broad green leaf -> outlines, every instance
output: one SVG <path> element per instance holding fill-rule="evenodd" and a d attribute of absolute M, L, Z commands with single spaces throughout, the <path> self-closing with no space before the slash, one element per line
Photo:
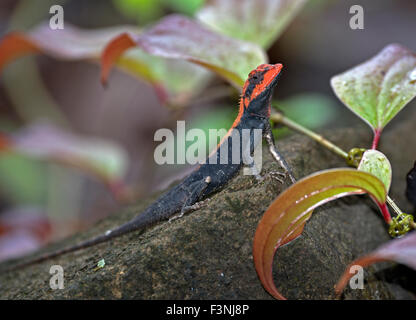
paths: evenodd
<path fill-rule="evenodd" d="M 44 53 L 57 59 L 68 60 L 98 60 L 104 47 L 110 40 L 124 32 L 140 33 L 139 29 L 129 26 L 124 26 L 94 30 L 83 30 L 66 23 L 64 30 L 52 30 L 46 22 L 24 34 L 15 32 L 6 35 L 0 42 L 0 70 L 7 64 L 20 56 L 33 53 Z M 201 67 L 186 61 L 166 59 L 150 55 L 139 49 L 131 49 L 117 61 L 117 66 L 128 73 L 141 78 L 153 85 L 162 102 L 174 105 L 186 105 L 191 98 L 199 94 L 206 87 L 212 73 Z"/>
<path fill-rule="evenodd" d="M 185 60 L 200 65 L 213 71 L 224 78 L 239 89 L 243 86 L 249 72 L 260 64 L 267 62 L 267 58 L 265 52 L 255 44 L 241 41 L 218 34 L 207 29 L 191 19 L 178 15 L 172 15 L 166 17 L 153 27 L 140 34 L 126 32 L 115 38 L 109 43 L 103 53 L 101 62 L 103 70 L 102 79 L 106 79 L 112 66 L 127 49 L 138 47 L 152 55 L 165 58 Z"/>
<path fill-rule="evenodd" d="M 208 2 L 197 14 L 197 18 L 212 29 L 228 36 L 250 42 L 256 43 L 264 48 L 268 49 L 280 35 L 302 7 L 306 0 L 258 0 L 254 1 L 250 0 L 214 0 Z"/>
<path fill-rule="evenodd" d="M 372 174 L 381 180 L 384 184 L 387 191 L 387 193 L 390 188 L 392 177 L 392 170 L 391 165 L 389 161 L 385 155 L 379 151 L 375 150 L 366 150 L 363 155 L 359 165 L 358 170 L 364 171 Z"/>
<path fill-rule="evenodd" d="M 394 261 L 401 264 L 407 265 L 407 266 L 416 270 L 416 231 L 411 233 L 402 238 L 393 240 L 381 246 L 373 252 L 354 261 L 348 266 L 337 284 L 335 288 L 336 292 L 340 294 L 354 273 L 350 273 L 351 266 L 358 265 L 365 267 L 378 262 L 387 261 Z"/>
<path fill-rule="evenodd" d="M 310 217 L 315 208 L 334 199 L 350 195 L 368 193 L 380 208 L 385 218 L 390 216 L 385 202 L 387 194 L 383 182 L 372 174 L 352 169 L 333 169 L 319 172 L 311 175 L 297 182 L 280 194 L 266 211 L 257 228 L 254 239 L 253 248 L 253 254 L 256 270 L 261 281 L 266 290 L 277 299 L 284 299 L 283 295 L 277 290 L 273 281 L 272 271 L 273 259 L 276 249 L 300 235 L 306 222 Z"/>
<path fill-rule="evenodd" d="M 333 89 L 338 97 L 343 103 L 371 126 L 374 131 L 381 131 L 396 114 L 410 101 L 416 96 L 416 55 L 405 47 L 397 44 L 391 44 L 386 47 L 378 54 L 366 62 L 332 78 L 331 83 Z"/>
<path fill-rule="evenodd" d="M 12 152 L 32 158 L 45 161 L 52 161 L 78 168 L 94 176 L 109 186 L 114 192 L 119 187 L 128 165 L 128 158 L 126 152 L 116 144 L 96 138 L 88 138 L 76 135 L 48 124 L 35 124 L 20 131 L 8 137 L 8 145 L 2 150 Z"/>

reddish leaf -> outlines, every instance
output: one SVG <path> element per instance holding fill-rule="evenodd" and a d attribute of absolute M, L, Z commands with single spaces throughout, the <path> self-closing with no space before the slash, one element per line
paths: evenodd
<path fill-rule="evenodd" d="M 171 15 L 162 20 L 152 28 L 140 34 L 136 34 L 129 32 L 121 34 L 110 42 L 102 54 L 102 79 L 105 80 L 110 68 L 114 64 L 121 53 L 130 48 L 137 46 L 149 54 L 171 59 L 181 59 L 198 64 L 212 70 L 222 76 L 236 86 L 240 88 L 243 84 L 249 72 L 260 64 L 266 62 L 267 58 L 263 50 L 255 44 L 241 41 L 212 32 L 194 21 L 179 15 Z"/>
<path fill-rule="evenodd" d="M 115 36 L 123 32 L 138 32 L 137 28 L 126 26 L 117 27 L 94 30 L 83 30 L 69 24 L 65 24 L 65 29 L 59 30 L 52 30 L 48 23 L 43 23 L 28 32 L 23 34 L 17 32 L 9 34 L 2 38 L 0 45 L 1 50 L 0 59 L 0 67 L 3 68 L 5 64 L 23 55 L 39 52 L 42 52 L 56 58 L 60 59 L 77 60 L 98 58 L 106 43 Z"/>
<path fill-rule="evenodd" d="M 111 41 L 107 46 L 101 58 L 101 64 L 102 68 L 101 77 L 101 82 L 106 85 L 109 72 L 114 62 L 128 49 L 135 46 L 135 42 L 132 39 L 127 33 L 123 33 Z"/>
<path fill-rule="evenodd" d="M 305 222 L 310 218 L 313 209 L 327 202 L 344 196 L 368 192 L 382 210 L 385 217 L 389 216 L 386 204 L 386 193 L 384 185 L 379 179 L 371 174 L 352 169 L 335 169 L 318 172 L 297 182 L 278 196 L 265 213 L 257 228 L 253 245 L 253 254 L 256 270 L 263 285 L 267 291 L 277 299 L 284 299 L 284 296 L 279 293 L 273 282 L 272 271 L 273 258 L 277 248 L 297 237 L 302 232 Z"/>
<path fill-rule="evenodd" d="M 4 37 L 0 43 L 0 70 L 4 69 L 4 66 L 15 59 L 19 58 L 21 56 L 26 55 L 31 53 L 35 53 L 40 51 L 34 42 L 28 39 L 22 34 L 17 32 L 8 34 Z"/>
<path fill-rule="evenodd" d="M 394 261 L 398 263 L 406 265 L 416 270 L 416 232 L 412 232 L 402 238 L 393 240 L 381 246 L 373 252 L 354 261 L 347 267 L 345 272 L 335 287 L 336 292 L 340 294 L 343 290 L 352 276 L 355 275 L 348 272 L 353 265 L 360 265 L 362 268 L 378 262 L 387 261 Z"/>
<path fill-rule="evenodd" d="M 11 33 L 2 38 L 0 42 L 0 71 L 8 63 L 21 56 L 37 52 L 46 54 L 57 59 L 68 60 L 98 60 L 106 44 L 115 37 L 125 32 L 137 34 L 141 32 L 136 27 L 124 26 L 93 30 L 83 30 L 66 23 L 64 30 L 52 30 L 47 23 L 43 23 L 26 34 L 18 33 Z M 194 64 L 185 61 L 166 59 L 149 55 L 137 48 L 129 51 L 117 61 L 117 66 L 133 75 L 138 76 L 153 85 L 162 102 L 181 106 L 187 104 L 191 98 L 200 93 L 206 85 L 211 76 L 210 72 Z"/>

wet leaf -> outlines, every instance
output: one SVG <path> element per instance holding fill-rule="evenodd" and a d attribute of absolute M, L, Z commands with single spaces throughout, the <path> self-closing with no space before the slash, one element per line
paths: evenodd
<path fill-rule="evenodd" d="M 134 47 L 138 47 L 150 54 L 164 58 L 185 60 L 200 65 L 213 71 L 224 78 L 238 88 L 242 87 L 249 72 L 260 64 L 266 62 L 267 58 L 263 50 L 254 44 L 241 41 L 218 34 L 207 29 L 191 19 L 178 15 L 172 15 L 166 17 L 153 27 L 141 34 L 126 32 L 113 39 L 107 46 L 102 55 L 102 80 L 106 80 L 110 69 L 124 51 Z"/>
<path fill-rule="evenodd" d="M 334 199 L 350 195 L 368 193 L 381 209 L 384 215 L 389 212 L 385 203 L 387 194 L 383 183 L 376 177 L 369 173 L 351 169 L 333 169 L 319 172 L 302 179 L 281 193 L 266 211 L 257 228 L 253 245 L 253 254 L 256 270 L 261 281 L 266 290 L 277 299 L 284 299 L 275 286 L 272 275 L 273 258 L 277 248 L 294 239 L 302 232 L 304 224 L 310 217 L 315 208 Z"/>
<path fill-rule="evenodd" d="M 15 134 L 9 137 L 8 151 L 20 154 L 36 159 L 43 160 L 52 161 L 79 168 L 93 175 L 111 187 L 118 187 L 125 173 L 128 162 L 127 153 L 116 144 L 96 138 L 87 138 L 70 133 L 49 124 L 36 124 L 22 130 Z"/>
<path fill-rule="evenodd" d="M 258 0 L 254 1 L 250 0 L 213 0 L 208 2 L 197 14 L 197 18 L 213 30 L 234 38 L 252 42 L 258 44 L 264 48 L 269 48 L 280 35 L 302 7 L 306 0 Z"/>
<path fill-rule="evenodd" d="M 397 44 L 391 44 L 386 47 L 379 53 L 368 61 L 332 78 L 331 83 L 333 89 L 338 97 L 343 103 L 371 126 L 374 131 L 381 131 L 396 114 L 405 107 L 407 103 L 415 97 L 416 93 L 416 55 L 405 47 Z"/>
<path fill-rule="evenodd" d="M 349 272 L 352 266 L 357 265 L 363 267 L 363 268 L 375 263 L 385 261 L 394 261 L 401 264 L 407 265 L 407 266 L 416 270 L 416 232 L 412 232 L 402 238 L 389 241 L 389 242 L 383 245 L 371 253 L 360 258 L 354 261 L 347 267 L 345 272 L 340 279 L 335 288 L 336 292 L 340 294 L 347 284 L 350 279 L 354 274 Z"/>
<path fill-rule="evenodd" d="M 384 184 L 387 191 L 387 193 L 390 188 L 392 179 L 392 170 L 391 165 L 389 161 L 385 155 L 379 151 L 375 150 L 366 150 L 363 155 L 359 165 L 357 169 L 363 171 L 368 172 L 374 175 L 381 180 Z"/>
<path fill-rule="evenodd" d="M 16 32 L 8 34 L 0 41 L 0 70 L 13 60 L 23 55 L 34 53 L 43 53 L 57 59 L 74 61 L 85 60 L 98 61 L 105 46 L 113 38 L 125 32 L 130 32 L 136 34 L 140 33 L 139 29 L 129 26 L 124 26 L 94 30 L 83 30 L 66 23 L 64 30 L 52 30 L 46 22 L 25 34 Z M 212 73 L 201 67 L 185 61 L 166 59 L 150 55 L 137 48 L 130 50 L 117 61 L 117 66 L 126 72 L 145 80 L 153 85 L 162 103 L 177 105 L 186 105 L 191 98 L 197 95 L 203 90 L 210 79 Z"/>

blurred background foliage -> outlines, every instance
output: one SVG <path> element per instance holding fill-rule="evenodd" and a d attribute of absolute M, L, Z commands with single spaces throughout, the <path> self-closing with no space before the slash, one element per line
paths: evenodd
<path fill-rule="evenodd" d="M 114 7 L 126 17 L 136 21 L 138 25 L 143 26 L 160 18 L 168 12 L 173 12 L 185 14 L 192 17 L 200 7 L 204 4 L 204 0 L 113 0 Z"/>
<path fill-rule="evenodd" d="M 210 129 L 229 128 L 238 112 L 238 92 L 222 79 L 212 76 L 204 89 L 183 108 L 169 108 L 162 104 L 153 88 L 144 80 L 114 69 L 107 90 L 99 82 L 99 66 L 83 61 L 64 61 L 42 55 L 20 58 L 6 67 L 0 78 L 0 131 L 13 134 L 44 120 L 58 128 L 71 132 L 87 143 L 92 139 L 106 141 L 125 153 L 126 163 L 120 183 L 126 186 L 133 201 L 167 187 L 193 169 L 187 165 L 156 166 L 153 157 L 155 131 L 160 128 L 176 128 L 176 120 L 187 120 L 187 129 L 200 128 L 206 132 Z M 308 127 L 319 131 L 339 126 L 364 126 L 334 96 L 329 85 L 330 77 L 367 59 L 389 43 L 398 42 L 416 51 L 416 44 L 414 40 L 416 2 L 411 0 L 393 0 L 361 1 L 365 11 L 365 30 L 351 30 L 348 25 L 350 17 L 349 8 L 358 1 L 309 0 L 282 32 L 276 40 L 243 28 L 234 36 L 259 42 L 266 49 L 270 63 L 284 63 L 284 70 L 275 94 L 278 107 L 289 117 Z M 123 204 L 114 197 L 115 184 L 109 188 L 97 179 L 78 168 L 57 162 L 46 162 L 30 156 L 13 152 L 1 152 L 0 157 L 0 260 L 21 254 L 87 227 L 99 219 L 114 212 Z M 213 1 L 195 0 L 39 0 L 2 0 L 0 4 L 0 37 L 13 30 L 27 31 L 50 17 L 49 11 L 50 5 L 61 4 L 65 11 L 65 22 L 86 29 L 131 25 L 145 28 L 171 13 L 178 13 L 210 23 L 218 23 L 203 9 L 212 5 Z M 274 132 L 279 139 L 288 134 L 289 130 L 281 128 Z M 406 117 L 407 107 L 386 131 L 399 123 L 401 117 Z M 235 32 L 236 23 L 232 27 L 223 32 Z M 220 22 L 226 25 L 226 14 Z"/>

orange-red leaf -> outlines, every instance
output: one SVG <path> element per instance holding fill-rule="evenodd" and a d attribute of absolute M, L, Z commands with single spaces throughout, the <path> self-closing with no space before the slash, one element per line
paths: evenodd
<path fill-rule="evenodd" d="M 261 281 L 266 290 L 277 299 L 286 299 L 280 293 L 275 286 L 272 275 L 272 269 L 273 259 L 276 249 L 298 236 L 302 232 L 305 222 L 310 218 L 313 209 L 327 202 L 344 196 L 356 194 L 369 193 L 376 203 L 381 207 L 383 211 L 388 210 L 385 205 L 386 197 L 386 193 L 384 185 L 379 179 L 371 174 L 352 169 L 333 169 L 316 173 L 305 178 L 299 181 L 283 192 L 271 205 L 265 213 L 257 228 L 253 245 L 253 254 L 256 270 Z"/>
<path fill-rule="evenodd" d="M 111 69 L 117 59 L 128 49 L 135 46 L 137 44 L 133 40 L 128 33 L 123 33 L 110 41 L 105 48 L 101 57 L 101 68 L 102 66 L 101 75 L 101 82 L 106 86 L 108 76 Z"/>
<path fill-rule="evenodd" d="M 19 58 L 21 56 L 31 53 L 35 53 L 40 51 L 36 44 L 31 41 L 24 35 L 18 32 L 14 32 L 5 36 L 0 43 L 0 71 L 6 65 L 15 59 Z"/>

